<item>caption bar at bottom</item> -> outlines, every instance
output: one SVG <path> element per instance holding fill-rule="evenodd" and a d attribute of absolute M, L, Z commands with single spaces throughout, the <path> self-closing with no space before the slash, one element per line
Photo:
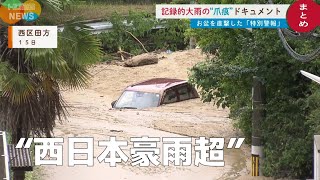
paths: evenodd
<path fill-rule="evenodd" d="M 195 144 L 193 149 L 192 138 L 190 137 L 162 137 L 162 161 L 163 165 L 168 166 L 172 164 L 176 166 L 191 166 L 192 162 L 192 149 L 194 150 L 195 154 L 194 164 L 197 166 L 202 165 L 207 166 L 224 167 L 224 146 L 227 144 L 227 149 L 239 149 L 244 141 L 245 138 L 230 138 L 226 144 L 224 138 L 210 138 L 200 137 L 195 139 Z M 21 138 L 15 148 L 24 148 L 29 149 L 33 141 L 35 144 L 35 151 L 34 153 L 35 165 L 52 165 L 63 166 L 63 138 L 28 138 L 26 142 L 26 138 Z M 132 148 L 130 148 L 131 162 L 131 166 L 149 166 L 152 164 L 156 166 L 160 165 L 160 149 L 157 144 L 161 141 L 159 137 L 153 137 L 143 136 L 141 137 L 133 137 L 129 139 L 132 144 Z M 94 137 L 70 137 L 68 140 L 68 166 L 82 165 L 93 166 L 94 164 Z M 104 149 L 97 158 L 99 164 L 103 162 L 107 164 L 111 167 L 116 167 L 116 163 L 128 162 L 129 158 L 123 151 L 123 147 L 128 147 L 128 141 L 118 140 L 112 135 L 108 141 L 98 141 L 98 147 L 104 147 Z M 76 158 L 77 155 L 83 158 Z"/>

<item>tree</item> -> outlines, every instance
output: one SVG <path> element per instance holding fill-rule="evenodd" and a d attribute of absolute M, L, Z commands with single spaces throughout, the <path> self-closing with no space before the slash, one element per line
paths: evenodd
<path fill-rule="evenodd" d="M 12 137 L 13 143 L 17 143 L 20 138 L 29 136 L 50 137 L 54 127 L 56 119 L 62 121 L 67 114 L 64 101 L 61 95 L 61 88 L 68 88 L 75 89 L 84 88 L 87 84 L 90 77 L 88 70 L 89 65 L 99 60 L 102 54 L 100 47 L 100 43 L 88 30 L 85 26 L 72 22 L 68 22 L 64 27 L 64 31 L 58 34 L 58 49 L 7 49 L 7 25 L 3 24 L 0 31 L 0 90 L 1 94 L 0 99 L 0 127 L 11 133 Z M 50 8 L 61 14 L 61 1 L 57 0 L 49 1 L 43 0 L 41 2 L 47 10 Z M 14 172 L 14 179 L 24 179 L 24 172 Z M 14 25 L 22 25 L 25 23 L 21 21 Z"/>
<path fill-rule="evenodd" d="M 201 94 L 203 101 L 214 101 L 216 105 L 230 108 L 230 116 L 234 121 L 236 126 L 240 128 L 244 134 L 248 143 L 250 143 L 251 131 L 251 123 L 252 104 L 251 100 L 252 76 L 260 76 L 267 89 L 266 119 L 263 123 L 262 133 L 266 158 L 264 164 L 264 174 L 268 176 L 301 178 L 302 177 L 312 177 L 313 149 L 313 134 L 320 132 L 319 110 L 319 87 L 299 73 L 300 69 L 316 74 L 320 74 L 319 67 L 320 65 L 319 58 L 307 63 L 302 63 L 292 58 L 287 52 L 283 46 L 277 34 L 276 30 L 270 29 L 255 29 L 251 32 L 244 29 L 214 29 L 208 30 L 202 29 L 194 31 L 197 35 L 197 40 L 203 51 L 215 54 L 214 58 L 198 64 L 191 70 L 190 77 L 190 81 L 201 89 Z M 302 53 L 307 53 L 319 44 L 318 40 L 295 40 L 289 42 L 293 48 Z M 292 3 L 292 1 L 278 1 L 278 3 Z M 223 3 L 234 3 L 233 1 Z"/>
<path fill-rule="evenodd" d="M 154 15 L 147 13 L 129 11 L 128 17 L 123 17 L 117 13 L 113 13 L 109 20 L 113 25 L 112 31 L 108 32 L 102 33 L 98 36 L 101 38 L 104 49 L 108 52 L 112 53 L 113 52 L 121 51 L 129 52 L 130 54 L 137 55 L 149 51 L 153 51 L 157 49 L 166 49 L 173 50 L 184 49 L 186 45 L 184 38 L 184 31 L 188 28 L 189 24 L 184 20 L 157 20 Z M 159 26 L 163 26 L 166 28 L 153 29 L 153 28 Z M 128 24 L 124 24 L 125 21 Z"/>

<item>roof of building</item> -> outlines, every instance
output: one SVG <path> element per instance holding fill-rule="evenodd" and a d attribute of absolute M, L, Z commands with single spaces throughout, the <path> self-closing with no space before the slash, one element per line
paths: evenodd
<path fill-rule="evenodd" d="M 32 171 L 33 170 L 33 166 L 30 151 L 30 149 L 22 148 L 15 148 L 15 145 L 11 144 L 8 144 L 9 160 L 9 164 L 10 162 L 11 169 L 16 170 Z"/>

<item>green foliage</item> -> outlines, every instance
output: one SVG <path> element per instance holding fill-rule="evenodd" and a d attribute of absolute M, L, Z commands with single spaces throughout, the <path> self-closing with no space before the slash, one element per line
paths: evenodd
<path fill-rule="evenodd" d="M 85 2 L 95 3 L 100 2 L 111 4 L 156 4 L 154 3 L 158 4 L 163 3 L 165 2 L 168 3 L 172 0 L 85 0 Z"/>
<path fill-rule="evenodd" d="M 155 20 L 150 18 L 146 18 L 150 15 L 143 13 L 138 13 L 130 11 L 128 18 L 126 18 L 117 13 L 113 13 L 112 18 L 111 16 L 110 21 L 113 25 L 112 31 L 100 34 L 99 37 L 102 41 L 102 46 L 106 52 L 117 52 L 120 46 L 124 51 L 132 53 L 141 53 L 142 51 L 141 45 L 138 43 L 130 33 L 131 33 L 136 37 L 140 37 L 150 33 L 151 29 L 155 26 Z M 127 24 L 123 23 L 127 20 Z"/>
<path fill-rule="evenodd" d="M 287 96 L 280 95 L 269 101 L 267 111 L 268 115 L 265 121 L 268 122 L 263 124 L 263 135 L 265 143 L 265 148 L 266 162 L 264 165 L 264 172 L 268 175 L 273 175 L 279 177 L 307 177 L 312 175 L 312 153 L 313 141 L 312 137 L 307 134 L 312 131 L 306 123 L 306 117 L 305 112 L 308 111 L 305 103 L 306 99 L 298 99 Z"/>
<path fill-rule="evenodd" d="M 190 0 L 172 0 L 171 4 L 190 4 Z"/>
<path fill-rule="evenodd" d="M 33 171 L 30 171 L 26 172 L 25 176 L 25 180 L 44 180 L 45 178 L 44 179 L 45 173 L 44 175 L 45 171 L 44 167 L 40 166 L 35 166 L 34 168 L 33 166 Z M 30 148 L 30 152 L 32 160 L 33 162 L 35 158 L 35 147 L 36 145 L 41 146 L 41 143 L 32 143 Z"/>
<path fill-rule="evenodd" d="M 92 35 L 83 25 L 72 22 L 68 22 L 64 27 L 64 31 L 58 34 L 58 48 L 52 49 L 15 49 L 9 50 L 7 47 L 7 31 L 6 27 L 0 27 L 0 41 L 3 42 L 0 46 L 0 52 L 2 52 L 0 67 L 0 87 L 1 91 L 0 100 L 0 126 L 5 130 L 11 132 L 14 144 L 20 137 L 28 137 L 29 135 L 50 136 L 57 119 L 62 120 L 65 116 L 65 105 L 60 93 L 60 87 L 76 89 L 83 88 L 88 84 L 90 77 L 88 67 L 92 64 L 100 60 L 102 53 L 100 46 L 100 41 Z"/>
<path fill-rule="evenodd" d="M 187 45 L 185 41 L 184 42 L 185 37 L 184 32 L 189 28 L 189 24 L 188 21 L 184 20 L 166 20 L 165 22 L 165 29 L 161 29 L 157 31 L 153 36 L 152 34 L 152 38 L 156 46 L 155 48 L 161 48 L 165 47 L 172 50 L 184 49 Z M 160 24 L 164 24 L 163 22 L 160 22 Z"/>
<path fill-rule="evenodd" d="M 26 172 L 25 180 L 43 180 L 45 176 L 44 171 L 45 171 L 43 167 L 39 166 L 36 166 L 33 170 L 33 171 Z"/>
<path fill-rule="evenodd" d="M 115 58 L 109 54 L 106 54 L 102 57 L 101 62 L 110 62 Z"/>
<path fill-rule="evenodd" d="M 148 51 L 152 51 L 156 49 L 163 48 L 168 48 L 172 50 L 183 49 L 186 47 L 186 43 L 184 41 L 185 36 L 184 35 L 185 30 L 187 29 L 189 24 L 184 20 L 175 20 L 161 21 L 157 21 L 154 16 L 146 13 L 139 13 L 130 11 L 128 16 L 124 17 L 116 13 L 114 13 L 110 19 L 110 21 L 113 25 L 113 30 L 109 32 L 103 33 L 98 36 L 101 39 L 103 48 L 107 53 L 117 52 L 120 47 L 125 51 L 135 55 L 140 54 L 144 52 L 140 44 L 134 37 L 138 38 L 145 46 Z M 166 27 L 158 30 L 152 30 L 152 28 L 161 25 Z M 123 23 L 123 22 L 127 21 L 130 26 Z M 130 34 L 132 32 L 133 36 Z"/>
<path fill-rule="evenodd" d="M 255 29 L 251 32 L 244 29 L 201 29 L 199 30 L 191 30 L 186 33 L 196 37 L 198 42 L 204 52 L 215 54 L 215 58 L 206 61 L 198 64 L 192 68 L 190 75 L 190 82 L 194 84 L 201 89 L 201 97 L 203 101 L 213 101 L 217 106 L 230 107 L 230 117 L 235 120 L 237 126 L 241 129 L 245 136 L 248 143 L 250 143 L 252 127 L 251 121 L 252 105 L 251 99 L 252 77 L 257 75 L 264 82 L 267 89 L 266 119 L 262 123 L 262 133 L 266 158 L 264 162 L 264 174 L 268 176 L 302 178 L 312 177 L 313 149 L 313 135 L 320 132 L 320 108 L 319 103 L 320 99 L 319 86 L 300 74 L 299 70 L 304 70 L 319 75 L 320 58 L 314 60 L 308 63 L 302 63 L 292 58 L 284 48 L 277 34 L 276 30 L 268 29 Z M 302 54 L 308 52 L 319 45 L 319 40 L 291 40 L 290 43 L 292 47 Z"/>

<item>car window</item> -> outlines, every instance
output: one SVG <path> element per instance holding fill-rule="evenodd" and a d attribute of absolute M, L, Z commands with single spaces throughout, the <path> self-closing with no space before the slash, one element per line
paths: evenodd
<path fill-rule="evenodd" d="M 135 95 L 134 91 L 125 91 L 120 98 L 117 103 L 117 106 L 121 107 L 123 106 L 127 106 L 131 104 L 134 98 L 134 93 Z"/>
<path fill-rule="evenodd" d="M 141 92 L 135 91 L 125 91 L 122 95 L 117 102 L 115 107 L 118 108 L 132 108 L 141 109 L 145 108 L 154 107 L 158 106 L 160 95 L 156 93 Z"/>
<path fill-rule="evenodd" d="M 183 86 L 179 88 L 178 91 L 180 99 L 180 101 L 186 100 L 192 98 L 192 96 L 189 88 L 187 87 L 189 86 Z"/>
<path fill-rule="evenodd" d="M 170 103 L 177 102 L 178 98 L 175 91 L 171 90 L 170 90 L 166 92 L 164 98 L 163 103 L 166 104 Z"/>

